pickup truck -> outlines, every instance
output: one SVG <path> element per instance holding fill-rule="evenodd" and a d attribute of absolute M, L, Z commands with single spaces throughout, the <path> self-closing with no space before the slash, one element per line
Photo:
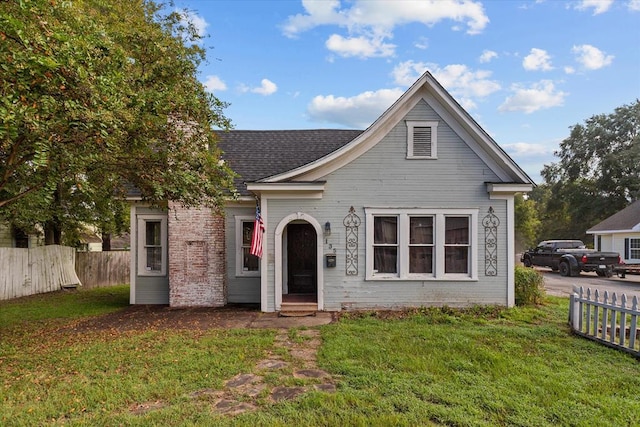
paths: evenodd
<path fill-rule="evenodd" d="M 548 267 L 555 271 L 559 271 L 562 276 L 576 276 L 582 271 L 588 272 L 595 271 L 599 277 L 611 277 L 615 268 L 621 261 L 619 254 L 615 252 L 603 252 L 587 249 L 583 242 L 579 240 L 548 240 L 540 242 L 536 248 L 526 251 L 521 258 L 521 262 L 527 267 L 537 266 Z"/>

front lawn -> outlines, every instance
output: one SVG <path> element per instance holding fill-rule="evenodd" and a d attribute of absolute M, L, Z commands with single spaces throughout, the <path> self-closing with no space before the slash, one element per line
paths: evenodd
<path fill-rule="evenodd" d="M 219 415 L 214 409 L 216 392 L 224 388 L 224 381 L 243 373 L 255 373 L 258 362 L 277 353 L 291 362 L 278 345 L 276 330 L 218 329 L 204 330 L 79 331 L 69 327 L 82 318 L 83 301 L 96 301 L 98 290 L 64 294 L 53 304 L 46 304 L 47 296 L 33 299 L 34 311 L 26 300 L 19 303 L 24 313 L 50 312 L 7 321 L 6 310 L 14 310 L 17 302 L 0 302 L 0 425 L 249 425 L 388 425 L 515 426 L 590 425 L 640 425 L 640 367 L 633 357 L 571 335 L 566 324 L 568 300 L 550 297 L 541 308 L 475 309 L 462 313 L 447 309 L 421 309 L 404 316 L 367 313 L 345 314 L 338 323 L 321 327 L 322 341 L 318 354 L 318 366 L 331 374 L 336 392 L 310 391 L 294 399 L 274 403 L 261 392 L 252 401 L 256 409 L 234 416 Z M 62 306 L 68 303 L 74 319 L 60 319 L 63 314 L 46 308 L 53 305 Z M 304 342 L 304 330 L 293 330 L 288 335 L 291 341 Z M 273 388 L 281 377 L 273 376 L 264 379 Z M 89 303 L 87 316 L 98 314 L 94 303 Z M 102 302 L 113 310 L 127 304 Z M 150 410 L 134 411 L 144 403 Z"/>

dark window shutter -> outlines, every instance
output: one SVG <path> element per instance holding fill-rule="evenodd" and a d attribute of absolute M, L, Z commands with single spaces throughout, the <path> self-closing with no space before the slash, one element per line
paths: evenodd
<path fill-rule="evenodd" d="M 413 127 L 413 156 L 420 157 L 432 157 L 432 146 L 431 127 Z"/>
<path fill-rule="evenodd" d="M 624 259 L 627 260 L 629 259 L 629 238 L 625 238 L 624 241 Z"/>

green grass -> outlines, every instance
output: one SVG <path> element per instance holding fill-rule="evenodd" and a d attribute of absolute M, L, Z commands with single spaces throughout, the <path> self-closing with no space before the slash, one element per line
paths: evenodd
<path fill-rule="evenodd" d="M 475 308 L 462 312 L 446 309 L 419 309 L 401 318 L 383 319 L 373 313 L 344 315 L 338 323 L 322 327 L 322 343 L 318 357 L 319 366 L 332 374 L 337 387 L 337 393 L 310 392 L 293 401 L 271 403 L 262 395 L 258 397 L 259 410 L 232 417 L 219 416 L 212 411 L 212 399 L 190 399 L 189 394 L 202 389 L 222 390 L 223 382 L 237 374 L 255 371 L 256 362 L 282 350 L 274 343 L 274 330 L 216 329 L 205 331 L 75 332 L 65 328 L 59 312 L 46 303 L 48 297 L 82 317 L 82 306 L 87 302 L 87 316 L 114 308 L 125 291 L 113 291 L 113 304 L 104 301 L 104 290 L 44 296 L 1 304 L 0 351 L 0 425 L 249 425 L 330 425 L 395 426 L 436 425 L 459 426 L 553 426 L 640 425 L 640 366 L 632 356 L 571 335 L 566 324 L 568 299 L 548 298 L 544 306 L 507 309 Z M 5 321 L 4 310 L 21 306 L 24 313 L 43 312 L 13 323 Z M 163 402 L 160 408 L 141 415 L 131 414 L 131 406 L 147 402 Z M 292 330 L 288 338 L 299 343 L 304 341 Z M 276 374 L 266 380 L 272 386 L 281 381 Z"/>
<path fill-rule="evenodd" d="M 35 321 L 47 321 L 61 319 L 71 319 L 108 313 L 121 309 L 129 305 L 129 285 L 124 285 L 92 289 L 74 289 L 34 295 L 7 301 L 0 301 L 0 329 L 23 324 L 28 324 Z"/>

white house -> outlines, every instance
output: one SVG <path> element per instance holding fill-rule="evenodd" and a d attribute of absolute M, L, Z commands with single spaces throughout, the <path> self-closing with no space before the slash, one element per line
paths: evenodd
<path fill-rule="evenodd" d="M 602 251 L 609 251 L 618 252 L 626 264 L 640 263 L 640 201 L 639 199 L 622 210 L 609 217 L 588 230 L 586 234 L 591 234 L 594 236 L 595 248 Z"/>
<path fill-rule="evenodd" d="M 430 74 L 426 73 L 365 131 L 331 130 L 233 131 L 221 133 L 219 145 L 229 166 L 241 176 L 236 183 L 240 198 L 227 204 L 224 218 L 202 209 L 183 209 L 169 202 L 165 209 L 151 209 L 140 194 L 130 194 L 132 243 L 131 304 L 168 304 L 175 307 L 194 306 L 220 306 L 230 303 L 257 303 L 264 312 L 284 311 L 301 302 L 315 310 L 338 310 L 440 305 L 463 306 L 478 304 L 514 305 L 514 194 L 531 190 L 533 181 L 494 141 Z M 257 205 L 260 209 L 265 230 L 263 237 L 264 255 L 259 259 L 249 253 Z"/>

